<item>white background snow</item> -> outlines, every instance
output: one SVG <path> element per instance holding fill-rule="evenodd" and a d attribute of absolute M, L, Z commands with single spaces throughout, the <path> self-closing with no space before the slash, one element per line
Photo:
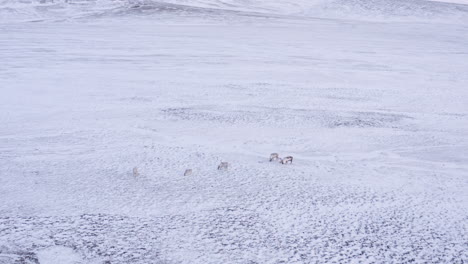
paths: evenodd
<path fill-rule="evenodd" d="M 461 3 L 408 0 L 371 0 L 269 1 L 265 0 L 79 1 L 0 0 L 0 263 L 427 263 L 466 263 L 468 256 L 468 6 Z M 267 161 L 271 152 L 295 156 L 292 166 Z M 221 160 L 231 163 L 227 171 L 215 170 Z M 131 172 L 137 166 L 140 174 L 136 179 Z M 187 168 L 193 169 L 193 175 L 182 176 Z"/>

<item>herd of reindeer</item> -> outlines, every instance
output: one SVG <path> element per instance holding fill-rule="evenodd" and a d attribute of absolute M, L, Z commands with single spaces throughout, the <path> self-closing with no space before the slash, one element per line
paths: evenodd
<path fill-rule="evenodd" d="M 277 161 L 282 164 L 288 164 L 288 163 L 292 164 L 293 160 L 293 157 L 291 156 L 287 156 L 283 158 L 279 157 L 279 154 L 277 153 L 271 153 L 270 156 L 269 160 L 270 162 L 275 161 Z M 217 169 L 220 170 L 227 170 L 229 167 L 229 163 L 227 162 L 222 162 L 218 165 Z M 134 177 L 138 177 L 139 175 L 138 169 L 139 168 L 135 167 L 133 169 L 133 175 Z M 192 174 L 192 169 L 186 169 L 184 173 L 184 176 L 187 176 Z"/>

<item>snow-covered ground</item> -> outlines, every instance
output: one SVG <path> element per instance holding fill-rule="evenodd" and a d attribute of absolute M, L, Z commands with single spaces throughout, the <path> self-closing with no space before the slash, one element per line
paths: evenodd
<path fill-rule="evenodd" d="M 0 263 L 414 263 L 467 263 L 468 249 L 468 5 L 427 1 L 380 0 L 282 1 L 253 0 L 143 1 L 24 1 L 1 0 L 0 11 Z M 267 161 L 271 152 L 295 156 L 292 166 Z M 215 169 L 222 160 L 230 162 L 227 172 Z M 132 168 L 137 167 L 141 175 L 134 177 Z M 193 175 L 182 176 L 189 167 Z"/>

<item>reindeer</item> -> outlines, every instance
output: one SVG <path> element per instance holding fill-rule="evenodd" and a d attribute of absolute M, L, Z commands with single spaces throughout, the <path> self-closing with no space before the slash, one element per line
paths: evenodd
<path fill-rule="evenodd" d="M 271 153 L 270 156 L 270 161 L 269 159 L 270 162 L 274 160 L 279 160 L 280 159 L 278 153 Z"/>
<path fill-rule="evenodd" d="M 135 167 L 133 169 L 133 175 L 135 178 L 139 176 L 140 175 L 138 171 L 138 169 L 139 168 Z"/>
<path fill-rule="evenodd" d="M 221 162 L 218 166 L 218 168 L 216 169 L 220 170 L 224 169 L 222 170 L 227 170 L 229 165 L 229 163 L 227 162 Z"/>
<path fill-rule="evenodd" d="M 292 164 L 293 158 L 292 156 L 288 156 L 286 157 L 282 159 L 281 159 L 280 163 L 283 164 L 287 164 L 288 162 Z"/>
<path fill-rule="evenodd" d="M 192 169 L 186 169 L 184 173 L 184 176 L 188 176 L 192 174 Z"/>

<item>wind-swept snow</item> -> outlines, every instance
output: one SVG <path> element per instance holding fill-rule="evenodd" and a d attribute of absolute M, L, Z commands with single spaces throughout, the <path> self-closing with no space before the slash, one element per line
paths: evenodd
<path fill-rule="evenodd" d="M 272 1 L 268 0 L 226 0 L 222 1 L 206 0 L 164 0 L 158 1 L 148 0 L 36 0 L 1 0 L 0 5 L 0 22 L 9 21 L 64 21 L 87 18 L 96 18 L 122 16 L 139 16 L 143 15 L 158 19 L 170 17 L 216 17 L 230 20 L 231 16 L 279 17 L 286 16 L 298 18 L 319 18 L 354 19 L 372 21 L 398 21 L 459 23 L 468 20 L 468 4 L 448 3 L 442 1 L 410 0 L 303 0 L 299 1 L 283 0 Z"/>
<path fill-rule="evenodd" d="M 47 248 L 43 250 L 38 253 L 38 259 L 39 263 L 46 264 L 54 264 L 58 263 L 65 264 L 73 264 L 82 263 L 82 259 L 80 257 L 73 249 L 60 246 L 56 246 L 48 248 Z"/>
<path fill-rule="evenodd" d="M 12 17 L 1 16 L 0 34 L 0 263 L 52 263 L 53 259 L 78 263 L 465 263 L 467 258 L 468 175 L 468 90 L 468 32 L 465 6 L 424 1 L 346 1 L 203 1 L 168 2 L 139 1 L 1 1 L 1 15 L 9 8 Z M 295 157 L 292 165 L 267 161 L 272 152 Z M 221 161 L 230 162 L 228 170 L 216 170 Z M 323 9 L 320 16 L 313 15 L 312 4 Z M 184 176 L 185 169 L 192 169 L 192 175 Z"/>

